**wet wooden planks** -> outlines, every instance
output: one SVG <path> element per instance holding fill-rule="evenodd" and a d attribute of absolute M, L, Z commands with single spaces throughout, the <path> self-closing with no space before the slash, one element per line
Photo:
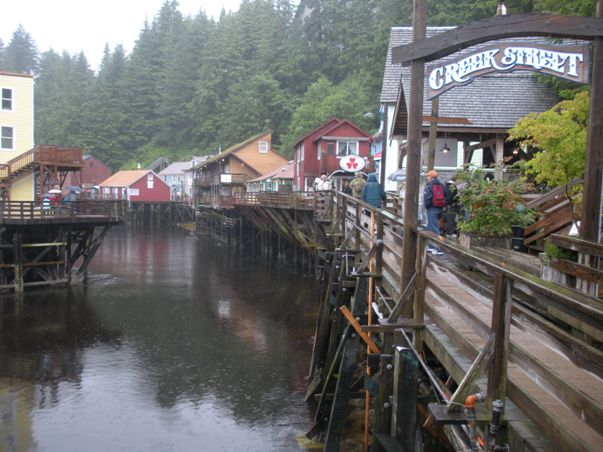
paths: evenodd
<path fill-rule="evenodd" d="M 555 342 L 547 339 L 542 333 L 532 335 L 528 328 L 522 329 L 517 326 L 518 319 L 514 319 L 514 325 L 511 329 L 511 362 L 508 369 L 509 380 L 508 395 L 518 406 L 533 418 L 538 425 L 565 450 L 595 450 L 603 444 L 603 382 L 596 376 L 577 366 L 564 355 L 562 350 L 555 348 Z M 485 343 L 491 317 L 490 300 L 474 291 L 463 288 L 451 274 L 431 267 L 428 274 L 428 289 L 426 293 L 426 314 L 441 328 L 460 351 L 471 359 L 475 358 Z"/>

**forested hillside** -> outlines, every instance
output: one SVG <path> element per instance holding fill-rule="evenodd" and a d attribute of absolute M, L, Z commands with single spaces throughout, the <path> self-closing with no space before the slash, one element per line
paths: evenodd
<path fill-rule="evenodd" d="M 215 21 L 202 14 L 195 17 L 182 17 L 176 1 L 166 1 L 151 22 L 143 25 L 133 51 L 128 55 L 121 46 L 106 48 L 99 72 L 91 70 L 85 55 L 59 54 L 51 50 L 39 53 L 32 35 L 22 28 L 16 30 L 6 45 L 0 41 L 0 70 L 36 74 L 35 98 L 36 142 L 84 148 L 116 169 L 139 162 L 146 163 L 161 155 L 174 159 L 213 153 L 260 132 L 272 130 L 274 146 L 285 155 L 291 155 L 291 145 L 302 135 L 333 115 L 349 119 L 372 133 L 378 125 L 379 96 L 390 27 L 412 24 L 412 0 L 243 0 L 238 12 L 222 15 Z M 498 0 L 429 0 L 429 25 L 457 25 L 494 14 Z M 594 15 L 595 0 L 560 2 L 554 0 L 506 0 L 509 14 L 537 11 L 587 15 Z"/>

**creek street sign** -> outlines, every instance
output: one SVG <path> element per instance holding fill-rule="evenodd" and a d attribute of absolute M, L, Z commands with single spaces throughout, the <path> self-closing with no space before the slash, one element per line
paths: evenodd
<path fill-rule="evenodd" d="M 428 99 L 432 99 L 454 87 L 470 83 L 475 77 L 494 72 L 509 72 L 515 70 L 526 70 L 553 75 L 581 83 L 589 83 L 589 52 L 587 47 L 579 46 L 550 46 L 531 43 L 506 43 L 482 49 L 477 52 L 431 67 L 428 83 Z"/>

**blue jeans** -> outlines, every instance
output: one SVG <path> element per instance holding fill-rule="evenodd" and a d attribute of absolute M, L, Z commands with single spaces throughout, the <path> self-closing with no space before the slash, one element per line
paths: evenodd
<path fill-rule="evenodd" d="M 426 230 L 434 233 L 439 236 L 440 234 L 439 220 L 442 214 L 442 208 L 434 207 L 427 209 L 427 225 Z"/>

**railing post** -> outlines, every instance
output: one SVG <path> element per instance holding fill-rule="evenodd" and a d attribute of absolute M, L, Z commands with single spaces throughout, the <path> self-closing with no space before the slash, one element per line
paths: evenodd
<path fill-rule="evenodd" d="M 491 328 L 495 335 L 495 339 L 493 361 L 488 373 L 488 385 L 487 398 L 489 402 L 498 399 L 504 401 L 506 396 L 507 376 L 507 366 L 509 354 L 509 341 L 511 321 L 512 295 L 512 282 L 500 273 L 495 274 L 495 282 L 492 312 L 492 319 Z"/>
<path fill-rule="evenodd" d="M 341 197 L 341 202 L 337 204 L 340 204 L 341 214 L 341 224 L 342 242 L 344 241 L 347 233 L 346 227 L 346 223 L 347 205 L 348 199 L 345 197 Z"/>
<path fill-rule="evenodd" d="M 23 261 L 22 238 L 22 234 L 18 232 L 13 235 L 14 264 L 14 289 L 16 293 L 23 293 L 24 289 L 23 272 Z"/>
<path fill-rule="evenodd" d="M 416 267 L 417 283 L 414 300 L 414 320 L 417 325 L 422 325 L 424 321 L 425 293 L 426 281 L 427 263 L 426 242 L 425 238 L 418 234 Z M 419 352 L 423 352 L 422 331 L 418 329 L 414 333 L 413 337 L 415 349 Z"/>
<path fill-rule="evenodd" d="M 357 226 L 354 228 L 355 232 L 354 238 L 355 242 L 355 245 L 356 249 L 360 249 L 361 244 L 360 241 L 360 227 L 361 223 L 362 207 L 359 202 L 356 202 L 355 224 Z"/>

